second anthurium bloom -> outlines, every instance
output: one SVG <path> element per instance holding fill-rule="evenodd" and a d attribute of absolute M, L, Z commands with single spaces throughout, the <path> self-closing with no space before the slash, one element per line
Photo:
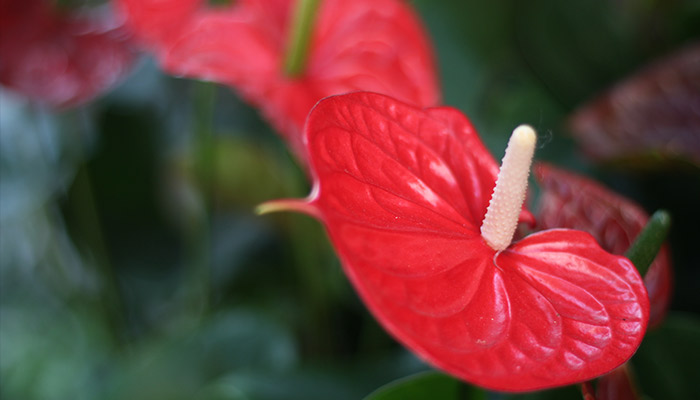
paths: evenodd
<path fill-rule="evenodd" d="M 261 108 L 263 114 L 284 137 L 303 163 L 306 159 L 301 133 L 307 115 L 316 102 L 326 96 L 360 90 L 377 91 L 423 107 L 437 105 L 440 97 L 432 51 L 428 38 L 418 18 L 408 4 L 400 0 L 325 0 L 319 1 L 297 0 L 240 0 L 231 5 L 212 7 L 204 0 L 116 0 L 134 34 L 152 50 L 165 70 L 172 74 L 218 82 L 233 87 L 249 102 Z M 300 71 L 290 73 L 285 65 L 292 46 L 296 9 L 302 2 L 317 3 L 317 9 L 308 11 L 316 16 L 307 20 L 310 36 L 304 39 L 309 46 Z"/>
<path fill-rule="evenodd" d="M 650 305 L 642 279 L 630 261 L 603 250 L 589 233 L 564 229 L 545 230 L 510 243 L 519 214 L 522 222 L 531 215 L 521 208 L 536 136 L 529 126 L 515 129 L 501 171 L 467 119 L 457 110 L 445 107 L 421 109 L 382 95 L 362 92 L 325 98 L 311 111 L 304 131 L 314 183 L 313 191 L 306 200 L 279 200 L 262 204 L 260 211 L 297 210 L 322 220 L 351 282 L 375 317 L 395 338 L 431 364 L 469 382 L 498 391 L 529 391 L 580 382 L 604 374 L 623 363 L 636 351 L 646 331 Z"/>
<path fill-rule="evenodd" d="M 88 102 L 111 88 L 130 71 L 134 56 L 120 24 L 105 13 L 86 13 L 82 10 L 67 12 L 61 10 L 48 0 L 0 0 L 0 84 L 37 103 L 60 109 L 70 108 Z"/>

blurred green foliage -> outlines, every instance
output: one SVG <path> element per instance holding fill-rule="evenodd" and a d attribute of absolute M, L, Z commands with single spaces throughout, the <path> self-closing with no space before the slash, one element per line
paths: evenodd
<path fill-rule="evenodd" d="M 536 399 L 580 397 L 575 387 L 522 395 L 474 392 L 452 379 L 433 373 L 404 378 L 429 368 L 395 343 L 372 319 L 347 282 L 319 223 L 301 215 L 254 216 L 253 206 L 273 198 L 306 196 L 310 184 L 279 138 L 255 111 L 225 87 L 164 76 L 147 57 L 120 87 L 98 101 L 73 111 L 57 112 L 33 105 L 3 90 L 0 99 L 0 396 L 5 399 L 360 399 L 397 378 L 405 379 L 369 398 L 388 399 L 408 385 L 411 394 L 443 395 L 447 398 Z M 632 363 L 643 391 L 652 399 L 698 398 L 700 256 L 696 250 L 700 223 L 700 171 L 695 167 L 657 166 L 644 170 L 593 164 L 580 154 L 565 128 L 566 117 L 579 105 L 647 63 L 700 36 L 700 3 L 691 0 L 657 1 L 652 0 L 488 1 L 413 1 L 434 42 L 444 90 L 443 102 L 466 112 L 498 159 L 514 125 L 532 123 L 546 138 L 536 156 L 595 177 L 641 203 L 649 211 L 668 209 L 675 220 L 670 234 L 677 283 L 672 309 L 676 311 L 660 329 L 650 333 Z"/>

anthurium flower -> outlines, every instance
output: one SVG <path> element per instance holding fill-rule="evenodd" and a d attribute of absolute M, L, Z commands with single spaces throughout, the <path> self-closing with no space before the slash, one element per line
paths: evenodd
<path fill-rule="evenodd" d="M 155 52 L 165 70 L 173 74 L 219 82 L 233 87 L 249 102 L 261 108 L 262 112 L 285 138 L 302 161 L 306 159 L 301 133 L 307 115 L 316 102 L 325 96 L 360 90 L 381 92 L 420 106 L 435 106 L 440 99 L 431 47 L 425 32 L 417 17 L 408 4 L 399 0 L 325 0 L 320 2 L 310 41 L 310 48 L 304 71 L 298 76 L 289 76 L 284 72 L 285 57 L 288 50 L 291 22 L 296 2 L 291 0 L 240 0 L 230 6 L 208 7 L 205 1 L 183 0 L 118 0 L 133 31 L 144 38 Z"/>
<path fill-rule="evenodd" d="M 510 244 L 520 213 L 520 222 L 528 214 L 521 211 L 535 140 L 534 130 L 524 126 L 515 130 L 500 169 L 464 115 L 448 107 L 421 109 L 383 95 L 362 92 L 324 98 L 310 113 L 304 132 L 314 180 L 313 192 L 305 200 L 279 200 L 261 204 L 260 211 L 297 210 L 322 220 L 351 282 L 376 319 L 398 340 L 432 365 L 474 384 L 501 391 L 528 391 L 579 382 L 604 374 L 623 363 L 635 352 L 646 330 L 649 305 L 642 279 L 628 259 L 605 252 L 588 232 L 564 229 L 544 230 Z"/>
<path fill-rule="evenodd" d="M 0 0 L 0 83 L 33 100 L 55 107 L 69 107 L 88 101 L 112 86 L 129 71 L 134 56 L 127 46 L 125 39 L 113 22 L 102 19 L 76 15 L 65 15 L 54 9 L 44 0 Z"/>
<path fill-rule="evenodd" d="M 624 254 L 647 223 L 649 216 L 639 205 L 596 182 L 579 175 L 560 169 L 548 164 L 540 163 L 535 168 L 535 176 L 542 190 L 539 200 L 538 228 L 543 229 L 562 227 L 582 230 L 591 233 L 606 251 L 619 255 Z M 649 268 L 644 278 L 650 301 L 650 325 L 656 325 L 662 321 L 669 307 L 672 283 L 671 261 L 668 246 L 663 245 Z"/>

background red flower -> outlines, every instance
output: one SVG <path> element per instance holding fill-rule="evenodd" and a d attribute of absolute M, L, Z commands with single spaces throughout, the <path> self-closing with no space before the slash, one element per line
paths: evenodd
<path fill-rule="evenodd" d="M 325 96 L 359 90 L 380 92 L 420 106 L 437 105 L 440 97 L 432 51 L 427 35 L 418 18 L 407 4 L 398 0 L 358 0 L 354 1 L 328 0 L 321 2 L 312 35 L 306 69 L 299 77 L 287 77 L 284 71 L 284 61 L 289 41 L 290 27 L 295 1 L 287 0 L 245 0 L 226 7 L 207 7 L 202 1 L 120 0 L 120 4 L 133 31 L 154 50 L 164 69 L 172 74 L 218 82 L 234 87 L 248 101 L 261 108 L 262 112 L 285 138 L 295 153 L 305 159 L 301 133 L 307 114 L 316 102 Z"/>
<path fill-rule="evenodd" d="M 0 83 L 35 101 L 55 107 L 71 107 L 90 100 L 112 86 L 130 70 L 133 55 L 126 43 L 124 34 L 110 19 L 84 15 L 66 15 L 54 9 L 45 0 L 28 0 L 24 1 L 0 0 Z"/>
<path fill-rule="evenodd" d="M 580 107 L 569 120 L 574 135 L 586 153 L 600 160 L 664 157 L 686 159 L 700 166 L 700 79 L 700 43 L 695 42 L 653 63 L 609 89 L 602 95 Z"/>

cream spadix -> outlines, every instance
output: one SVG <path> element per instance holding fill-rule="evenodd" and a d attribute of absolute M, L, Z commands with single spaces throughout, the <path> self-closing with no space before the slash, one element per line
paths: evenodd
<path fill-rule="evenodd" d="M 536 134 L 533 128 L 528 125 L 520 125 L 513 132 L 509 140 L 491 199 L 485 216 L 480 229 L 482 236 L 491 248 L 498 251 L 506 249 L 510 244 L 514 234 L 525 197 L 528 182 L 528 178 L 536 141 Z"/>

